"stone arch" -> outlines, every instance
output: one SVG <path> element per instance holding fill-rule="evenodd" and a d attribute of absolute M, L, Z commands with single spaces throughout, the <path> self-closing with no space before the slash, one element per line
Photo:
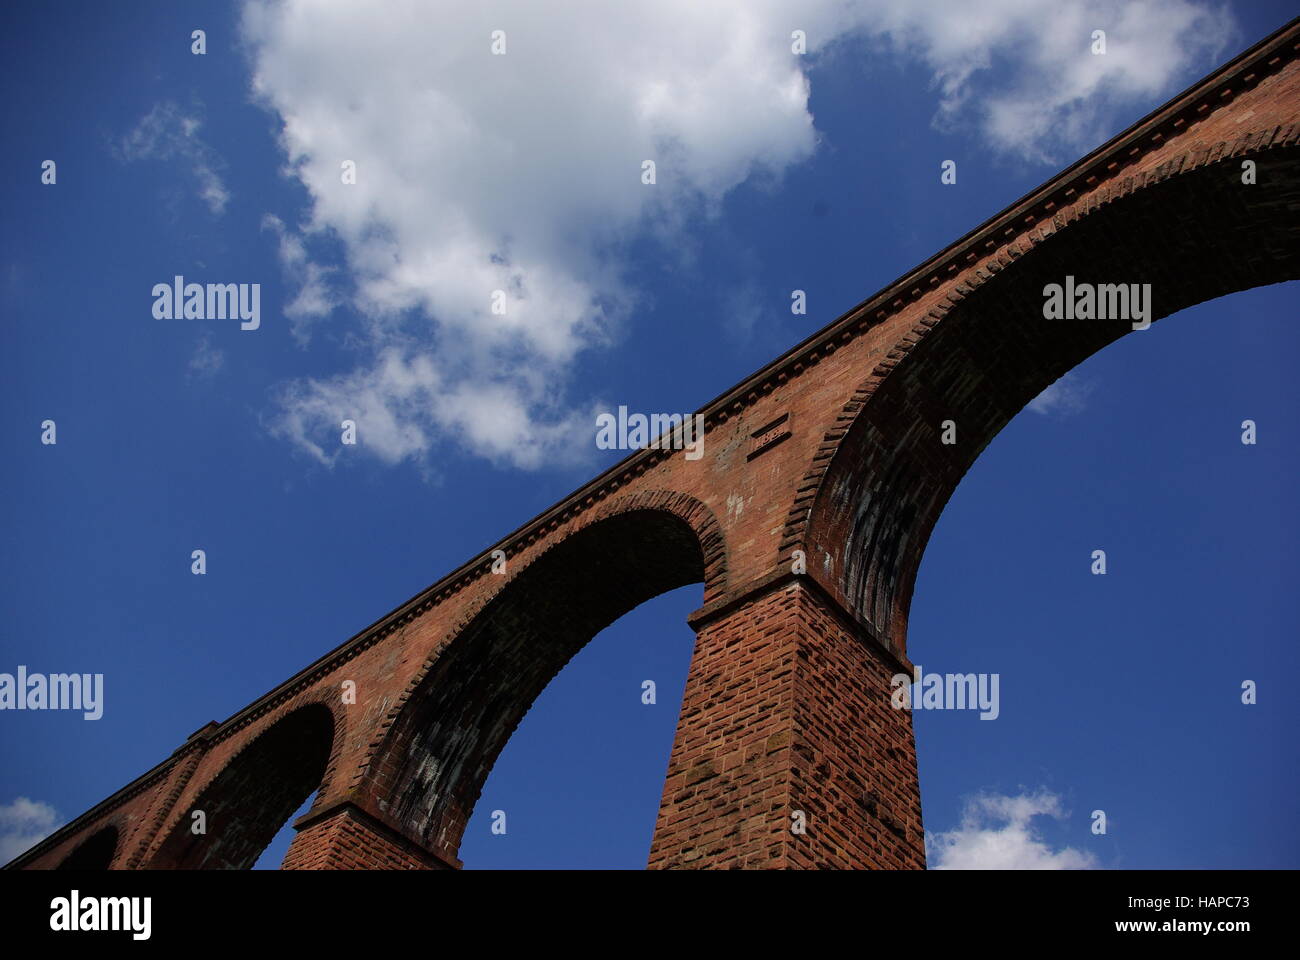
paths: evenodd
<path fill-rule="evenodd" d="M 55 869 L 59 870 L 98 871 L 111 869 L 120 842 L 120 833 L 116 824 L 111 823 L 98 829 L 61 861 Z"/>
<path fill-rule="evenodd" d="M 318 696 L 293 708 L 248 739 L 173 818 L 171 828 L 149 864 L 153 868 L 184 869 L 249 869 L 295 810 L 317 789 L 324 793 L 339 752 L 343 724 L 330 704 Z M 207 833 L 195 836 L 191 828 L 191 813 L 199 809 L 205 813 Z"/>
<path fill-rule="evenodd" d="M 1225 294 L 1300 277 L 1300 154 L 1293 137 L 1247 153 L 1242 145 L 1269 143 L 1272 130 L 1254 133 L 1173 159 L 1146 173 L 1111 184 L 1019 242 L 1002 249 L 940 308 L 932 310 L 875 368 L 844 407 L 840 429 L 828 436 L 804 483 L 817 489 L 806 511 L 793 514 L 785 541 L 805 547 L 811 572 L 897 654 L 905 651 L 907 617 L 917 570 L 932 529 L 957 484 L 991 440 L 1029 401 L 1083 360 L 1134 329 L 1128 320 L 1045 320 L 1043 287 L 1072 275 L 1077 283 L 1151 283 L 1152 321 Z M 1259 184 L 1241 183 L 1241 157 L 1257 161 Z M 941 423 L 955 421 L 957 443 L 941 444 Z"/>
<path fill-rule="evenodd" d="M 392 825 L 448 863 L 454 863 L 463 831 L 497 756 L 535 699 L 576 653 L 601 630 L 642 603 L 677 587 L 704 581 L 706 598 L 722 594 L 726 584 L 726 550 L 720 526 L 707 506 L 686 495 L 655 491 L 628 496 L 597 510 L 571 532 L 514 571 L 496 593 L 464 618 L 399 699 L 400 706 L 367 773 L 376 808 Z"/>

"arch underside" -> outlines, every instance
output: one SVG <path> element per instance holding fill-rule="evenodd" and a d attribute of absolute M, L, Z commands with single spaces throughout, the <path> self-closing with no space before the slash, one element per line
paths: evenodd
<path fill-rule="evenodd" d="M 640 604 L 670 590 L 705 580 L 704 552 L 695 529 L 668 511 L 637 510 L 604 519 L 558 543 L 517 574 L 449 644 L 411 697 L 410 706 L 389 737 L 375 768 L 387 783 L 378 805 L 406 834 L 450 861 L 453 857 L 491 766 L 520 721 L 549 682 L 597 633 Z"/>
<path fill-rule="evenodd" d="M 151 867 L 187 869 L 250 869 L 289 817 L 323 783 L 335 735 L 333 714 L 324 704 L 311 704 L 295 710 L 261 733 L 229 762 L 184 811 L 153 859 Z M 196 834 L 192 830 L 194 811 L 203 811 L 206 832 Z"/>
<path fill-rule="evenodd" d="M 930 532 L 960 479 L 998 432 L 1050 384 L 1108 344 L 1133 331 L 1130 320 L 1045 320 L 1044 286 L 1073 277 L 1075 284 L 1151 284 L 1152 320 L 1229 293 L 1300 278 L 1300 150 L 1281 149 L 1256 156 L 1258 184 L 1242 184 L 1240 156 L 1155 183 L 1098 208 L 1055 233 L 988 278 L 952 309 L 873 388 L 839 447 L 821 483 L 808 524 L 810 558 L 828 557 L 833 583 L 850 609 L 903 650 L 913 583 Z M 943 421 L 956 424 L 956 444 L 940 443 Z"/>
<path fill-rule="evenodd" d="M 116 826 L 110 825 L 95 832 L 58 865 L 57 870 L 92 871 L 106 870 L 110 868 L 115 855 L 119 839 L 119 832 Z"/>

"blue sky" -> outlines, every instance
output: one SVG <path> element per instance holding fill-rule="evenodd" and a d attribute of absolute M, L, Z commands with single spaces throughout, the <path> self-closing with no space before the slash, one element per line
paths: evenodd
<path fill-rule="evenodd" d="M 1285 21 L 1288 3 L 1029 4 L 921 5 L 882 1 L 863 5 L 655 5 L 654 10 L 545 14 L 527 2 L 416 14 L 394 3 L 382 21 L 350 4 L 303 4 L 310 17 L 260 5 L 21 6 L 10 15 L 0 269 L 2 444 L 0 670 L 104 673 L 104 718 L 57 712 L 0 712 L 0 859 L 6 859 L 153 766 L 208 720 L 225 718 L 623 456 L 594 449 L 593 410 L 692 411 Z M 931 865 L 970 865 L 983 849 L 1010 866 L 1298 867 L 1296 647 L 1296 283 L 1202 303 L 1104 349 L 1002 431 L 961 484 L 936 528 L 915 588 L 908 649 L 926 670 L 1001 674 L 1001 716 L 921 711 L 915 718 Z M 702 597 L 696 585 L 651 600 L 600 634 L 544 692 L 494 768 L 460 851 L 466 867 L 643 867 L 694 637 L 684 619 Z M 179 274 L 200 281 L 261 283 L 261 329 L 242 332 L 236 320 L 155 320 L 151 287 Z M 523 311 L 493 319 L 484 286 L 522 291 Z M 338 410 L 365 411 L 357 447 L 337 446 Z M 654 193 L 637 181 L 646 150 L 662 158 Z M 357 159 L 357 185 L 339 188 L 339 156 Z M 284 830 L 260 862 L 275 867 L 290 839 Z M 1107 30 L 1106 57 L 1088 54 L 1091 30 Z M 790 314 L 790 290 L 808 291 L 808 315 Z M 809 54 L 791 57 L 788 36 L 806 29 Z M 508 31 L 504 58 L 486 51 L 495 28 Z M 939 184 L 942 160 L 958 161 L 957 185 Z M 507 835 L 490 834 L 491 810 L 507 811 Z M 1258 681 L 1259 703 L 1240 703 L 1242 680 Z M 1088 572 L 1096 548 L 1107 550 L 1107 576 Z M 190 574 L 193 549 L 207 551 L 207 575 Z M 1258 444 L 1239 442 L 1245 418 L 1258 422 Z M 43 420 L 57 422 L 57 445 L 39 443 Z M 642 680 L 658 682 L 658 703 L 641 704 Z M 1108 833 L 1090 833 L 1092 810 L 1106 810 Z M 40 183 L 43 160 L 57 161 L 57 183 Z M 207 53 L 191 54 L 193 29 L 206 30 Z"/>

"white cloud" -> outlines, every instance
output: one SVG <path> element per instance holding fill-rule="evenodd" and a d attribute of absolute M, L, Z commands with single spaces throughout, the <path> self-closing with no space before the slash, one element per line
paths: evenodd
<path fill-rule="evenodd" d="M 19 796 L 11 803 L 0 806 L 0 864 L 6 863 L 29 849 L 52 832 L 59 824 L 56 810 L 48 804 Z"/>
<path fill-rule="evenodd" d="M 1095 388 L 1094 384 L 1084 380 L 1071 371 L 1063 376 L 1048 387 L 1034 399 L 1027 404 L 1027 409 L 1044 416 L 1055 415 L 1064 417 L 1080 413 L 1087 408 L 1087 403 Z"/>
<path fill-rule="evenodd" d="M 210 378 L 216 374 L 224 364 L 225 352 L 213 345 L 210 333 L 205 330 L 200 336 L 189 363 L 189 372 L 191 377 L 201 379 Z"/>
<path fill-rule="evenodd" d="M 291 332 L 300 345 L 306 345 L 310 338 L 311 327 L 313 322 L 329 315 L 338 304 L 338 299 L 330 287 L 330 279 L 337 271 L 312 261 L 300 236 L 287 228 L 278 217 L 267 213 L 263 218 L 262 227 L 275 233 L 278 239 L 278 254 L 285 277 L 296 289 L 296 294 L 282 312 L 291 320 Z"/>
<path fill-rule="evenodd" d="M 125 162 L 151 159 L 167 161 L 178 158 L 188 163 L 197 184 L 199 195 L 214 215 L 222 215 L 230 197 L 229 191 L 216 171 L 223 166 L 222 158 L 197 135 L 202 125 L 197 115 L 184 113 L 173 101 L 158 103 L 115 147 L 118 157 Z"/>
<path fill-rule="evenodd" d="M 1100 144 L 1114 130 L 1116 108 L 1139 106 L 1143 114 L 1163 94 L 1170 93 L 1190 72 L 1199 73 L 1213 65 L 1236 38 L 1236 24 L 1225 6 L 1203 0 L 1089 0 L 1065 4 L 1050 0 L 984 0 L 978 4 L 888 0 L 864 4 L 873 11 L 863 18 L 870 31 L 925 62 L 940 93 L 936 127 L 972 126 L 993 149 L 1040 163 L 1063 163 Z M 1105 54 L 1092 54 L 1093 31 L 1105 31 Z M 1137 119 L 1130 109 L 1122 119 Z"/>
<path fill-rule="evenodd" d="M 479 454 L 499 463 L 533 470 L 544 463 L 567 465 L 583 461 L 594 448 L 596 406 L 584 412 L 556 412 L 545 419 L 531 418 L 520 401 L 521 395 L 536 392 L 534 387 L 518 387 L 508 382 L 477 384 L 468 382 L 448 383 L 430 354 L 394 346 L 385 348 L 371 364 L 332 378 L 294 381 L 284 386 L 270 431 L 288 439 L 325 466 L 331 466 L 345 449 L 340 442 L 342 420 L 351 418 L 357 425 L 357 443 L 388 464 L 419 456 L 432 446 L 431 423 L 453 432 Z"/>
<path fill-rule="evenodd" d="M 1065 819 L 1060 797 L 1041 788 L 1037 793 L 1012 796 L 982 794 L 966 801 L 957 830 L 926 835 L 927 856 L 931 869 L 1010 869 L 1033 870 L 1066 869 L 1091 869 L 1098 866 L 1092 854 L 1068 846 L 1054 851 L 1042 838 L 1032 824 L 1033 817 L 1047 816 L 1057 819 Z"/>
<path fill-rule="evenodd" d="M 389 0 L 382 10 L 341 0 L 247 0 L 242 21 L 258 101 L 280 118 L 287 173 L 305 187 L 312 204 L 294 228 L 270 216 L 286 275 L 298 291 L 287 311 L 298 339 L 343 305 L 362 317 L 361 354 L 352 368 L 286 385 L 273 429 L 326 462 L 338 408 L 366 409 L 362 445 L 389 463 L 422 458 L 442 439 L 519 467 L 539 466 L 538 438 L 575 435 L 589 449 L 595 431 L 573 434 L 574 411 L 587 401 L 566 397 L 576 358 L 613 342 L 639 299 L 626 280 L 628 243 L 640 234 L 655 237 L 668 257 L 690 249 L 689 226 L 717 211 L 726 193 L 749 179 L 771 184 L 815 152 L 818 136 L 809 107 L 809 69 L 843 56 L 870 57 L 884 49 L 924 62 L 938 86 L 936 124 L 970 125 L 991 148 L 1036 161 L 1095 144 L 1117 102 L 1147 104 L 1191 69 L 1201 69 L 1224 41 L 1226 18 L 1198 0 L 1158 0 L 1136 5 L 1094 0 L 1068 6 L 1019 0 L 946 4 L 898 0 L 666 0 L 652 5 L 587 2 L 545 5 L 525 0 L 486 5 Z M 314 252 L 328 245 L 340 250 L 346 269 L 330 270 Z M 1094 28 L 1107 29 L 1107 55 L 1088 53 Z M 810 57 L 792 55 L 790 35 L 805 30 Z M 641 184 L 641 163 L 656 160 L 657 184 Z M 490 53 L 494 30 L 506 31 L 506 55 Z M 489 308 L 496 290 L 507 294 L 504 316 Z M 342 183 L 343 162 L 355 162 L 356 184 Z M 865 108 L 883 94 L 862 90 Z"/>

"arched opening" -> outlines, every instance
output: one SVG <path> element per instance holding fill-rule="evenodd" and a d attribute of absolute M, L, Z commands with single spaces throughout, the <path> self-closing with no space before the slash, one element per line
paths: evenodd
<path fill-rule="evenodd" d="M 937 520 L 970 467 L 1006 425 L 1049 386 L 1120 338 L 1141 340 L 1143 352 L 1159 340 L 1164 324 L 1145 331 L 1132 327 L 1236 293 L 1300 278 L 1300 222 L 1294 215 L 1300 168 L 1296 150 L 1275 146 L 1251 157 L 1270 176 L 1265 189 L 1241 181 L 1241 155 L 1197 166 L 1189 157 L 1176 160 L 1163 180 L 1115 185 L 1074 217 L 1067 215 L 969 282 L 930 323 L 872 371 L 843 412 L 853 420 L 819 482 L 805 528 L 810 570 L 826 571 L 827 589 L 898 652 L 907 652 L 913 586 Z M 1089 684 L 1092 700 L 1075 708 L 1058 741 L 1043 746 L 1045 757 L 1061 754 L 1075 738 L 1081 755 L 1105 750 L 1114 737 L 1140 739 L 1145 749 L 1129 756 L 1129 778 L 1187 746 L 1187 732 L 1198 724 L 1136 723 L 1118 732 L 1105 726 L 1116 698 L 1143 698 L 1149 678 L 1181 677 L 1174 694 L 1195 685 L 1198 699 L 1165 712 L 1173 717 L 1230 709 L 1223 722 L 1243 740 L 1267 714 L 1242 712 L 1238 684 L 1256 671 L 1242 666 L 1229 681 L 1222 670 L 1193 675 L 1151 662 L 1146 639 L 1161 637 L 1165 656 L 1180 653 L 1167 638 L 1215 629 L 1202 619 L 1181 616 L 1197 607 L 1181 601 L 1177 627 L 1166 616 L 1144 632 L 1089 605 L 1080 608 L 1070 629 L 1087 623 L 1096 632 L 1127 635 L 1130 645 L 1120 651 L 1080 636 L 1059 648 L 1081 663 L 1058 662 L 1035 673 L 1021 673 L 1016 649 L 1003 648 L 994 662 L 974 656 L 978 644 L 949 646 L 947 663 L 934 662 L 934 648 L 909 653 L 927 673 L 963 677 L 1001 675 L 1000 727 L 955 710 L 919 715 L 915 727 L 922 752 L 933 728 L 972 719 L 965 732 L 985 739 L 1011 725 L 1006 716 L 1032 714 L 1028 699 L 1042 697 L 1041 710 L 1060 712 L 1065 690 Z M 1044 309 L 1048 284 L 1065 285 L 1150 285 L 1146 314 L 1096 319 L 1049 319 Z M 963 611 L 962 638 L 977 642 L 980 632 L 1034 607 L 1036 597 L 1027 574 L 1004 605 L 990 609 L 952 590 L 943 601 Z M 1062 790 L 1063 807 L 1132 817 L 1119 785 L 1078 795 L 1059 779 L 1041 785 Z M 1140 580 L 1090 575 L 1091 550 L 1105 544 L 1090 542 L 1072 567 L 1096 590 L 1141 589 Z M 1220 388 L 1215 366 L 1235 362 L 1227 337 L 1214 336 L 1215 364 L 1206 364 L 1200 383 L 1207 394 Z M 963 810 L 936 811 L 925 801 L 928 831 L 969 824 Z M 1204 754 L 1181 767 L 1184 794 L 1195 795 L 1195 775 L 1208 761 Z M 1109 656 L 1096 670 L 1129 682 L 1101 690 L 1087 667 Z M 1224 439 L 1230 450 L 1243 417 L 1224 410 Z M 965 788 L 1015 791 L 1018 783 L 993 783 L 972 774 Z M 996 563 L 996 550 L 985 546 L 978 560 L 982 571 Z M 1241 753 L 1231 742 L 1209 735 L 1222 747 L 1210 756 Z M 968 746 L 952 748 L 957 757 L 990 755 Z M 1111 494 L 1113 480 L 1094 482 L 1095 496 Z M 1238 795 L 1222 802 L 1236 804 L 1242 818 L 1252 816 Z M 1032 788 L 1043 763 L 1021 773 Z M 1128 564 L 1147 560 L 1132 548 L 1124 554 Z M 1235 631 L 1237 617 L 1223 616 L 1225 632 Z M 1272 760 L 1289 747 L 1275 737 Z M 1066 630 L 1040 625 L 1053 641 Z M 1277 492 L 1268 503 L 1287 504 L 1291 497 Z M 1163 861 L 1142 866 L 1204 866 Z M 1215 504 L 1215 513 L 1232 512 L 1230 502 Z M 1186 830 L 1196 830 L 1195 813 L 1188 812 Z M 1088 510 L 1085 499 L 1061 510 Z M 1217 147 L 1197 160 L 1229 153 Z M 1151 832 L 1169 829 L 1155 816 Z M 1024 473 L 1032 478 L 1045 472 L 1030 465 Z M 1273 664 L 1272 671 L 1286 673 L 1290 664 Z M 1028 751 L 1004 745 L 1000 749 L 1018 755 Z M 1225 859 L 1223 866 L 1259 866 Z M 1017 633 L 1019 651 L 1029 641 Z M 1165 733 L 1147 740 L 1148 729 Z"/>
<path fill-rule="evenodd" d="M 1077 863 L 1132 869 L 1295 869 L 1300 837 L 1290 805 L 1300 771 L 1290 762 L 1300 708 L 1290 696 L 1244 704 L 1242 682 L 1293 675 L 1298 663 L 1290 628 L 1300 611 L 1293 589 L 1295 532 L 1300 519 L 1293 496 L 1300 436 L 1293 372 L 1300 350 L 1293 309 L 1300 282 L 1242 292 L 1190 308 L 1168 323 L 1102 350 L 1070 373 L 1069 392 L 1018 414 L 978 459 L 945 506 L 921 561 L 909 623 L 909 654 L 928 673 L 999 674 L 1001 703 L 996 722 L 982 722 L 971 712 L 924 709 L 913 714 L 927 831 L 957 842 L 932 849 L 931 866 L 986 866 L 996 840 L 1015 865 Z M 979 831 L 963 827 L 972 795 L 1017 799 L 1046 812 L 1032 821 L 1038 845 L 1031 844 L 1023 822 L 979 820 Z M 1260 424 L 1259 443 L 1243 444 L 1243 419 Z"/>
<path fill-rule="evenodd" d="M 1241 184 L 1239 158 L 1206 165 L 1111 199 L 1043 239 L 1001 270 L 989 274 L 893 367 L 866 381 L 851 405 L 854 421 L 821 480 L 808 523 L 809 566 L 832 571 L 832 585 L 847 605 L 899 649 L 905 649 L 908 613 L 916 571 L 935 521 L 965 472 L 1010 419 L 1072 368 L 1122 336 L 1142 336 L 1129 317 L 1065 320 L 1044 318 L 1045 288 L 1072 278 L 1073 285 L 1149 285 L 1149 321 L 1230 293 L 1300 277 L 1300 224 L 1290 206 L 1300 181 L 1300 160 L 1294 150 L 1274 149 L 1255 156 L 1259 171 L 1267 171 L 1269 188 Z M 947 422 L 955 432 L 955 443 L 943 439 Z"/>
<path fill-rule="evenodd" d="M 552 547 L 516 575 L 451 641 L 414 692 L 373 766 L 372 777 L 388 786 L 376 796 L 378 805 L 402 830 L 448 861 L 453 861 L 490 769 L 526 712 L 559 671 L 599 632 L 642 603 L 674 589 L 706 580 L 706 553 L 720 553 L 716 523 L 708 516 L 710 548 L 706 551 L 699 532 L 680 515 L 661 509 L 634 509 L 598 520 Z M 715 558 L 712 580 L 721 575 Z M 697 503 L 696 516 L 708 513 Z"/>
<path fill-rule="evenodd" d="M 538 696 L 494 763 L 466 829 L 458 854 L 466 869 L 644 869 L 649 855 L 696 637 L 686 618 L 702 604 L 699 584 L 682 587 L 648 600 L 603 630 L 566 665 Z"/>
<path fill-rule="evenodd" d="M 249 869 L 295 810 L 320 787 L 325 775 L 334 739 L 334 717 L 324 704 L 313 704 L 297 709 L 272 725 L 237 754 L 184 812 L 150 865 L 156 868 L 202 869 Z M 195 812 L 202 812 L 205 832 L 194 833 Z"/>
<path fill-rule="evenodd" d="M 117 826 L 109 825 L 96 832 L 73 851 L 56 869 L 63 870 L 97 871 L 108 870 L 116 853 L 119 837 Z"/>
<path fill-rule="evenodd" d="M 319 791 L 313 791 L 289 816 L 249 869 L 258 870 L 277 870 L 281 868 L 290 847 L 298 832 L 294 824 L 311 810 L 319 795 Z"/>

